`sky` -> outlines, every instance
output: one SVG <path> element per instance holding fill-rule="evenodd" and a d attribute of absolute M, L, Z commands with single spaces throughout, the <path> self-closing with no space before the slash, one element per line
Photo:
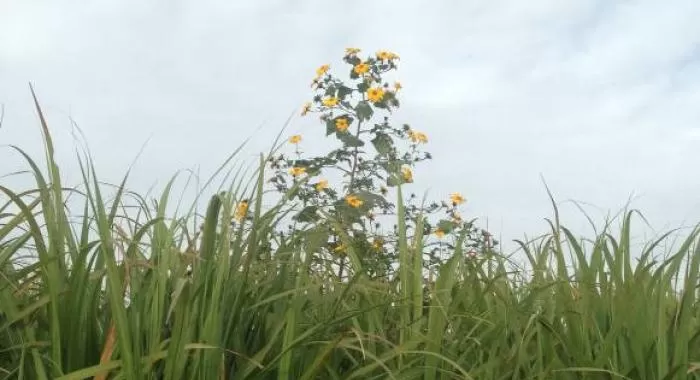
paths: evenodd
<path fill-rule="evenodd" d="M 0 135 L 0 145 L 15 144 L 38 156 L 41 152 L 41 136 L 28 85 L 31 81 L 48 119 L 68 184 L 81 181 L 75 162 L 76 143 L 71 118 L 81 128 L 101 179 L 117 183 L 134 162 L 128 186 L 137 190 L 160 189 L 179 170 L 196 168 L 209 174 L 249 136 L 242 159 L 254 162 L 258 153 L 269 149 L 273 138 L 292 115 L 284 135 L 302 133 L 308 151 L 326 148 L 322 127 L 315 117 L 299 117 L 299 108 L 314 95 L 308 86 L 319 64 L 340 67 L 345 47 L 362 47 L 364 54 L 387 48 L 402 57 L 395 78 L 402 81 L 401 109 L 391 117 L 397 123 L 407 123 L 428 135 L 433 160 L 415 168 L 413 190 L 440 200 L 457 190 L 469 199 L 463 212 L 506 242 L 545 232 L 552 211 L 543 178 L 559 203 L 565 224 L 590 237 L 584 218 L 572 201 L 580 202 L 597 219 L 627 206 L 640 209 L 649 222 L 651 234 L 700 222 L 700 176 L 696 176 L 700 153 L 700 4 L 694 0 L 641 1 L 549 0 L 515 1 L 303 1 L 168 1 L 98 0 L 94 1 L 0 0 L 0 100 L 5 112 Z M 0 148 L 0 175 L 27 167 L 17 155 Z M 15 181 L 3 176 L 0 183 Z"/>

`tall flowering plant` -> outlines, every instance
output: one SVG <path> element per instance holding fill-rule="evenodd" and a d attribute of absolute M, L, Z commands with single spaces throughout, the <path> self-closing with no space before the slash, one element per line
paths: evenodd
<path fill-rule="evenodd" d="M 301 150 L 303 135 L 290 136 L 288 142 L 293 148 L 291 152 L 282 152 L 271 157 L 268 162 L 274 173 L 269 180 L 274 189 L 298 201 L 302 205 L 293 218 L 296 224 L 290 227 L 290 234 L 304 226 L 326 227 L 327 235 L 318 258 L 336 260 L 342 276 L 347 251 L 350 247 L 361 260 L 368 274 L 374 276 L 390 275 L 396 260 L 398 232 L 396 223 L 389 229 L 383 228 L 384 216 L 396 214 L 396 206 L 387 198 L 391 189 L 415 182 L 414 169 L 417 164 L 433 157 L 422 148 L 428 143 L 428 135 L 405 124 L 398 126 L 391 121 L 392 111 L 400 107 L 399 94 L 404 86 L 398 81 L 390 83 L 385 78 L 386 74 L 397 69 L 399 55 L 388 51 L 380 51 L 373 55 L 362 57 L 360 49 L 347 48 L 342 59 L 347 68 L 341 71 L 346 80 L 332 73 L 330 64 L 319 66 L 311 84 L 314 93 L 313 100 L 303 105 L 302 116 L 317 112 L 327 138 L 336 140 L 337 146 L 321 156 L 306 157 Z M 437 265 L 454 247 L 449 237 L 462 231 L 469 237 L 464 242 L 473 255 L 495 245 L 487 232 L 476 228 L 472 221 L 463 221 L 459 209 L 466 199 L 456 191 L 444 200 L 430 203 L 419 202 L 414 193 L 407 199 L 405 221 L 409 237 L 415 235 L 418 224 L 423 227 L 422 235 L 431 235 L 435 238 L 425 246 L 428 265 Z M 244 220 L 247 203 L 240 203 L 237 218 Z M 341 230 L 332 223 L 330 219 L 340 222 Z M 434 223 L 428 217 L 440 214 Z"/>

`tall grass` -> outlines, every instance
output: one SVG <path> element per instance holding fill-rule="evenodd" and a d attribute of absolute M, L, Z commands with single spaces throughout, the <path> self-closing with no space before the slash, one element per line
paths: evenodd
<path fill-rule="evenodd" d="M 230 184 L 211 195 L 204 215 L 198 215 L 194 207 L 183 215 L 168 215 L 173 182 L 169 183 L 155 203 L 127 190 L 125 179 L 108 198 L 89 156 L 79 158 L 83 179 L 81 188 L 64 189 L 46 121 L 37 102 L 45 149 L 45 163 L 41 166 L 20 148 L 11 147 L 24 159 L 35 179 L 35 188 L 20 193 L 0 184 L 0 337 L 0 379 L 10 379 L 596 379 L 675 379 L 700 378 L 698 275 L 700 263 L 699 229 L 694 229 L 673 251 L 657 256 L 669 233 L 634 252 L 631 239 L 636 213 L 625 213 L 616 232 L 608 224 L 592 239 L 582 240 L 560 223 L 554 201 L 555 217 L 549 223 L 550 233 L 536 240 L 519 243 L 528 268 L 517 268 L 505 257 L 489 250 L 472 257 L 459 249 L 441 266 L 426 278 L 422 269 L 424 236 L 407 237 L 400 190 L 398 194 L 399 255 L 397 277 L 383 281 L 372 279 L 352 248 L 348 248 L 348 278 L 340 278 L 332 265 L 317 261 L 315 254 L 328 238 L 328 229 L 312 227 L 289 234 L 278 234 L 292 203 L 283 198 L 271 207 L 264 207 L 265 156 L 249 182 L 242 172 L 232 173 Z M 253 219 L 247 224 L 231 224 L 237 201 L 250 198 Z M 83 203 L 77 212 L 66 205 L 68 195 Z M 333 221 L 335 232 L 344 239 L 342 222 Z"/>

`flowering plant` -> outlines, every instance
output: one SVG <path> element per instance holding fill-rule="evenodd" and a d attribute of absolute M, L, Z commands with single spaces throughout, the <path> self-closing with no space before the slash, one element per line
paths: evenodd
<path fill-rule="evenodd" d="M 324 64 L 317 69 L 311 87 L 316 92 L 311 102 L 304 104 L 301 114 L 318 113 L 327 138 L 334 138 L 340 144 L 324 155 L 306 158 L 300 150 L 304 137 L 298 134 L 290 136 L 287 142 L 295 148 L 291 154 L 280 153 L 269 158 L 269 164 L 275 173 L 269 180 L 274 189 L 300 202 L 301 208 L 294 216 L 295 225 L 289 228 L 294 232 L 305 225 L 323 228 L 326 234 L 320 257 L 337 261 L 343 274 L 348 244 L 371 276 L 390 275 L 398 250 L 399 226 L 395 223 L 392 230 L 382 230 L 382 216 L 396 214 L 396 205 L 387 199 L 390 189 L 401 187 L 414 182 L 414 166 L 433 157 L 421 148 L 428 143 L 428 135 L 405 124 L 397 126 L 389 120 L 393 110 L 400 107 L 398 96 L 403 87 L 399 81 L 390 83 L 384 79 L 386 74 L 396 69 L 399 56 L 392 52 L 380 51 L 373 56 L 361 58 L 359 49 L 347 48 L 342 60 L 350 67 L 346 71 L 349 81 L 332 74 L 330 64 Z M 466 200 L 460 193 L 452 193 L 446 201 L 418 204 L 416 194 L 411 194 L 405 205 L 405 229 L 408 238 L 433 234 L 438 240 L 421 246 L 427 248 L 427 266 L 440 264 L 443 256 L 455 247 L 447 237 L 464 232 L 467 238 L 462 240 L 472 254 L 497 243 L 490 240 L 487 232 L 478 230 L 471 221 L 463 221 L 458 209 Z M 247 203 L 241 203 L 237 216 L 241 221 L 247 209 Z M 436 223 L 430 223 L 427 215 L 444 214 Z M 334 173 L 339 183 L 337 187 L 330 185 Z M 331 219 L 339 223 L 335 226 Z"/>

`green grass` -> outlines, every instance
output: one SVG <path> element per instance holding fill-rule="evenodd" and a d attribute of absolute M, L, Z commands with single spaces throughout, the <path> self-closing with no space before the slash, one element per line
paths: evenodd
<path fill-rule="evenodd" d="M 45 146 L 45 163 L 41 165 L 16 147 L 35 179 L 34 189 L 17 192 L 0 184 L 0 379 L 489 379 L 675 379 L 700 378 L 698 275 L 700 263 L 700 231 L 695 229 L 672 251 L 659 253 L 669 234 L 636 250 L 630 240 L 638 219 L 634 212 L 623 213 L 617 230 L 607 225 L 589 240 L 580 239 L 559 222 L 556 210 L 547 235 L 522 244 L 519 254 L 528 258 L 527 268 L 519 268 L 498 252 L 484 251 L 473 258 L 459 249 L 435 272 L 425 277 L 421 253 L 426 236 L 407 234 L 400 190 L 397 198 L 399 231 L 397 275 L 383 281 L 368 275 L 360 256 L 367 254 L 348 248 L 346 276 L 339 280 L 337 268 L 316 255 L 330 234 L 326 228 L 311 227 L 280 235 L 293 202 L 283 199 L 266 207 L 264 155 L 249 181 L 244 172 L 229 169 L 235 154 L 219 170 L 228 180 L 226 186 L 211 192 L 205 214 L 199 215 L 194 206 L 183 214 L 171 213 L 172 181 L 155 202 L 126 190 L 126 178 L 108 198 L 88 155 L 79 160 L 84 182 L 79 188 L 64 189 L 46 121 L 40 116 Z M 245 224 L 230 224 L 238 199 L 250 199 L 252 221 Z M 341 239 L 347 239 L 341 221 L 329 220 Z M 67 198 L 82 207 L 67 207 Z"/>

